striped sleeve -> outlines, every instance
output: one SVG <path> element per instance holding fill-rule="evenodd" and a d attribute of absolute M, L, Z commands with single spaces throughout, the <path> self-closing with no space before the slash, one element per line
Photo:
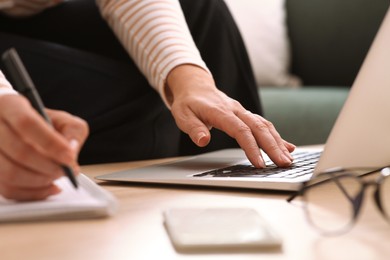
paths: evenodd
<path fill-rule="evenodd" d="M 56 5 L 64 1 L 62 0 L 1 0 L 0 1 L 4 1 L 5 4 L 7 2 L 8 4 L 2 8 L 1 7 L 1 12 L 5 14 L 10 16 L 19 17 L 30 16 L 38 13 L 48 8 Z"/>
<path fill-rule="evenodd" d="M 208 70 L 191 36 L 178 0 L 97 0 L 98 5 L 102 15 L 107 21 L 123 45 L 152 86 L 157 90 L 168 107 L 170 106 L 165 95 L 164 87 L 167 76 L 172 69 L 179 65 L 186 64 L 192 64 Z"/>
<path fill-rule="evenodd" d="M 13 89 L 11 85 L 6 79 L 2 72 L 0 70 L 0 95 L 5 94 L 12 94 L 17 92 Z"/>

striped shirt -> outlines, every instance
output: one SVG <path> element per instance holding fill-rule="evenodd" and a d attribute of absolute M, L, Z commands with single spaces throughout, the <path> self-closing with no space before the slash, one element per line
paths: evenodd
<path fill-rule="evenodd" d="M 164 89 L 166 78 L 170 71 L 177 66 L 184 64 L 191 64 L 202 68 L 208 70 L 197 49 L 191 36 L 178 0 L 96 0 L 102 16 L 111 27 L 117 37 L 149 82 L 151 86 L 157 90 L 160 94 L 165 103 L 169 106 Z M 26 16 L 35 14 L 62 2 L 62 0 L 13 0 L 14 4 L 11 8 L 3 8 L 1 11 L 9 15 L 16 16 Z M 0 86 L 6 86 L 4 79 L 0 81 Z M 0 0 L 0 2 L 10 0 Z"/>

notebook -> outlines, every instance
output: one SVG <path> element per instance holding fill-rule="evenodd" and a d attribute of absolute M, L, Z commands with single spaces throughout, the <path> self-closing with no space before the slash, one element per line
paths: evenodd
<path fill-rule="evenodd" d="M 296 191 L 304 180 L 306 181 L 323 170 L 335 167 L 378 167 L 390 164 L 390 47 L 390 11 L 388 11 L 360 70 L 351 89 L 348 97 L 334 125 L 323 150 L 297 148 L 293 154 L 295 161 L 292 169 L 286 169 L 290 171 L 301 170 L 301 174 L 294 177 L 283 172 L 269 161 L 266 169 L 255 174 L 249 170 L 250 166 L 243 152 L 239 149 L 229 149 L 185 158 L 169 163 L 111 173 L 96 177 L 100 180 L 130 182 L 215 186 Z M 243 170 L 239 175 L 231 171 L 235 164 L 247 165 L 248 171 Z M 300 158 L 307 155 L 313 165 L 298 162 Z M 271 169 L 277 173 L 272 173 Z"/>
<path fill-rule="evenodd" d="M 45 201 L 18 202 L 6 199 L 0 195 L 0 222 L 34 221 L 39 220 L 62 220 L 107 217 L 111 216 L 116 212 L 117 206 L 117 201 L 109 192 L 103 189 L 82 173 L 78 177 L 79 188 L 76 190 L 65 176 L 55 181 L 55 182 L 63 191 L 56 195 L 48 197 Z"/>

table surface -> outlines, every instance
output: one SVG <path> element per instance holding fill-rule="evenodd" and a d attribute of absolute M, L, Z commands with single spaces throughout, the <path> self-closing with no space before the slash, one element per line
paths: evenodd
<path fill-rule="evenodd" d="M 390 240 L 390 225 L 381 217 L 373 202 L 371 189 L 367 193 L 359 219 L 351 231 L 343 235 L 335 237 L 323 237 L 310 227 L 306 220 L 300 203 L 286 203 L 287 193 L 237 189 L 203 188 L 199 187 L 132 184 L 124 184 L 96 181 L 105 189 L 113 193 L 119 201 L 119 210 L 115 216 L 103 219 L 0 224 L 0 260 L 23 259 L 92 259 L 96 260 L 115 259 L 257 259 L 355 259 L 388 259 L 390 252 L 388 244 Z M 200 207 L 248 207 L 256 210 L 281 234 L 283 241 L 282 247 L 274 250 L 201 253 L 192 254 L 177 252 L 172 245 L 163 224 L 162 210 L 174 207 L 189 207 L 187 206 Z M 148 165 L 168 160 L 155 160 L 83 166 L 81 171 L 92 179 L 99 175 L 115 171 Z M 324 194 L 327 199 L 332 195 Z"/>

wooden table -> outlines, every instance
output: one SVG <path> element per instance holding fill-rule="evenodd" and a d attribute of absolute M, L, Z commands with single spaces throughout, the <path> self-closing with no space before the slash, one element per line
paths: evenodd
<path fill-rule="evenodd" d="M 181 186 L 169 186 L 118 184 L 99 182 L 103 187 L 111 192 L 118 198 L 120 205 L 118 213 L 112 218 L 93 220 L 42 222 L 6 224 L 0 224 L 0 260 L 23 259 L 55 260 L 62 259 L 82 260 L 161 259 L 296 259 L 302 260 L 307 259 L 390 259 L 390 226 L 382 218 L 372 202 L 371 191 L 366 194 L 366 199 L 359 220 L 351 231 L 344 235 L 330 238 L 321 236 L 308 225 L 299 202 L 291 204 L 286 202 L 287 194 L 258 191 L 208 188 L 193 188 Z M 283 236 L 283 245 L 281 249 L 268 251 L 203 254 L 185 254 L 176 252 L 170 242 L 163 224 L 162 210 L 172 207 L 197 206 L 210 207 L 223 205 L 229 207 L 249 207 L 258 211 Z M 158 160 L 84 166 L 81 171 L 92 178 L 105 173 L 134 167 L 138 167 L 162 161 Z"/>

